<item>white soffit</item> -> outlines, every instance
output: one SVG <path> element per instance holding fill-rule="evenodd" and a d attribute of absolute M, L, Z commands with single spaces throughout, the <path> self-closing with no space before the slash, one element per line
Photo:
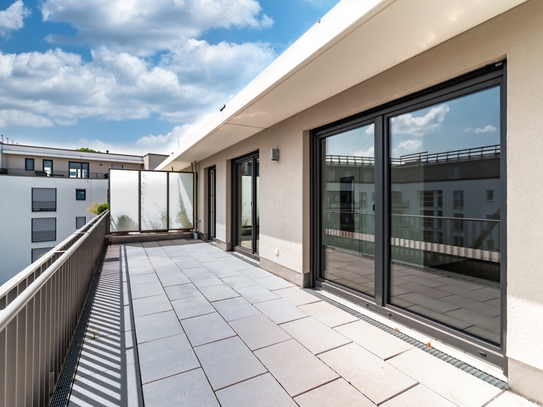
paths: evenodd
<path fill-rule="evenodd" d="M 233 99 L 202 128 L 194 134 L 170 157 L 156 169 L 185 166 L 192 161 L 199 161 L 370 78 L 490 19 L 526 1 L 526 0 L 343 0 L 279 57 Z"/>

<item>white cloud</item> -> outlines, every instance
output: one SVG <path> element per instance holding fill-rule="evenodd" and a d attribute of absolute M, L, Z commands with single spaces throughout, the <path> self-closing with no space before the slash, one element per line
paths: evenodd
<path fill-rule="evenodd" d="M 99 0 L 46 0 L 41 8 L 44 21 L 66 22 L 78 30 L 76 37 L 66 37 L 51 35 L 47 37 L 48 41 L 57 44 L 89 44 L 93 46 L 105 46 L 116 52 L 126 52 L 140 56 L 150 56 L 159 51 L 170 50 L 182 46 L 191 38 L 196 38 L 213 28 L 239 28 L 248 27 L 256 29 L 263 29 L 272 26 L 274 21 L 263 13 L 258 0 Z"/>
<path fill-rule="evenodd" d="M 416 150 L 422 146 L 422 142 L 419 140 L 407 140 L 403 142 L 401 142 L 398 146 L 398 148 L 407 151 L 411 151 Z"/>
<path fill-rule="evenodd" d="M 44 116 L 27 112 L 17 110 L 9 109 L 4 110 L 0 110 L 0 128 L 12 126 L 22 126 L 39 127 L 37 128 L 46 127 L 51 127 L 54 125 L 53 121 L 48 118 Z"/>
<path fill-rule="evenodd" d="M 12 4 L 5 10 L 0 10 L 0 37 L 4 37 L 8 36 L 10 32 L 23 28 L 24 24 L 24 18 L 30 15 L 31 11 L 25 6 L 22 0 L 17 0 Z"/>
<path fill-rule="evenodd" d="M 498 129 L 494 126 L 492 125 L 488 125 L 483 128 L 478 128 L 474 131 L 477 133 L 489 133 L 494 132 Z"/>
<path fill-rule="evenodd" d="M 424 116 L 414 116 L 410 113 L 399 116 L 392 119 L 392 128 L 393 134 L 412 134 L 416 136 L 423 136 L 430 133 L 441 125 L 450 109 L 447 104 L 442 104 L 431 108 Z"/>
<path fill-rule="evenodd" d="M 374 157 L 374 148 L 373 146 L 366 150 L 361 150 L 353 154 L 354 156 L 365 157 Z"/>
<path fill-rule="evenodd" d="M 374 124 L 370 124 L 372 125 L 369 125 L 367 129 L 365 130 L 365 134 L 372 135 L 374 134 Z"/>
<path fill-rule="evenodd" d="M 92 61 L 86 62 L 79 55 L 56 49 L 42 53 L 0 54 L 0 111 L 19 112 L 18 115 L 33 114 L 62 125 L 73 124 L 82 118 L 95 117 L 106 120 L 144 119 L 153 116 L 173 122 L 191 121 L 203 111 L 214 111 L 227 101 L 233 90 L 239 89 L 274 59 L 274 53 L 267 44 L 235 44 L 221 43 L 213 46 L 204 41 L 192 40 L 163 57 L 156 66 L 148 60 L 125 53 L 118 53 L 103 47 L 92 51 Z M 39 125 L 39 121 L 3 120 L 14 125 Z"/>

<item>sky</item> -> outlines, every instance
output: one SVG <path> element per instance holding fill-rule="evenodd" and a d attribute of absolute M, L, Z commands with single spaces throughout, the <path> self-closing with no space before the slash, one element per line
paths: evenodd
<path fill-rule="evenodd" d="M 339 0 L 1 0 L 0 5 L 0 130 L 5 142 L 67 148 L 86 147 L 101 151 L 132 154 L 160 153 L 169 154 L 175 150 L 180 142 L 194 132 L 334 6 Z"/>

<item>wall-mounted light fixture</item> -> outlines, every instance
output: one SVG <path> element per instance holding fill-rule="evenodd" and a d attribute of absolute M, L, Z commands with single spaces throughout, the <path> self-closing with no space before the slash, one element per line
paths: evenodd
<path fill-rule="evenodd" d="M 275 148 L 271 148 L 273 149 L 270 149 L 270 160 L 275 161 L 279 161 L 279 149 Z"/>

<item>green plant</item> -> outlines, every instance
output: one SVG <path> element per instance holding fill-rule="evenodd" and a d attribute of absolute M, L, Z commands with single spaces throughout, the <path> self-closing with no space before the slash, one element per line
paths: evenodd
<path fill-rule="evenodd" d="M 109 210 L 109 204 L 106 202 L 99 204 L 99 203 L 95 201 L 88 207 L 88 211 L 97 215 L 99 215 L 104 212 L 104 211 Z"/>
<path fill-rule="evenodd" d="M 128 216 L 126 215 L 121 215 L 116 217 L 118 218 L 115 221 L 112 217 L 111 223 L 112 221 L 113 231 L 118 232 L 129 231 L 133 231 L 138 229 L 136 224 L 134 220 Z"/>
<path fill-rule="evenodd" d="M 97 153 L 101 153 L 101 151 L 99 151 L 89 148 L 85 147 L 81 147 L 74 150 L 77 151 L 88 152 Z"/>

